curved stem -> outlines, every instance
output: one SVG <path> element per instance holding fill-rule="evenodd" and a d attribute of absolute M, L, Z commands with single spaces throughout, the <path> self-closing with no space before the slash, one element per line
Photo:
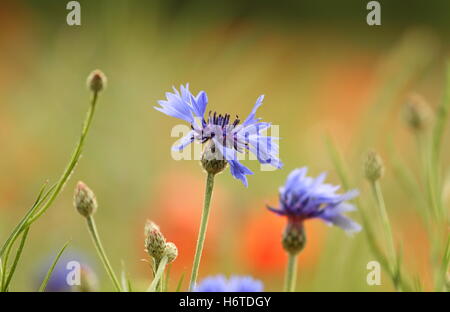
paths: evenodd
<path fill-rule="evenodd" d="M 290 254 L 289 252 L 288 257 L 288 261 L 285 279 L 285 291 L 288 292 L 294 292 L 295 290 L 296 285 L 297 269 L 297 255 L 295 254 Z"/>
<path fill-rule="evenodd" d="M 17 265 L 20 258 L 22 254 L 25 243 L 28 235 L 29 229 L 27 227 L 22 235 L 22 238 L 12 265 L 10 271 L 6 280 L 2 286 L 3 287 L 2 291 L 8 291 L 8 288 L 12 278 L 16 270 Z M 5 277 L 6 275 L 6 270 L 5 272 Z"/>
<path fill-rule="evenodd" d="M 3 246 L 0 251 L 0 257 L 2 257 L 4 252 L 8 247 L 11 242 L 15 240 L 20 233 L 27 227 L 37 220 L 51 205 L 55 200 L 61 191 L 79 160 L 86 137 L 90 128 L 95 110 L 98 94 L 95 92 L 92 97 L 91 104 L 84 122 L 80 138 L 76 147 L 71 157 L 70 161 L 59 180 L 52 190 L 51 196 L 41 209 L 36 212 L 35 210 L 44 202 L 42 201 L 36 202 L 33 206 L 29 213 L 24 216 L 18 226 L 13 231 Z"/>
<path fill-rule="evenodd" d="M 387 212 L 384 199 L 382 192 L 381 187 L 378 181 L 372 183 L 374 195 L 378 205 L 382 221 L 383 226 L 385 231 L 386 239 L 388 243 L 388 247 L 391 259 L 395 261 L 396 257 L 396 253 L 395 248 L 391 226 Z"/>
<path fill-rule="evenodd" d="M 394 285 L 396 289 L 401 291 L 403 287 L 404 283 L 402 275 L 400 269 L 393 237 L 391 225 L 389 219 L 387 212 L 383 195 L 379 181 L 375 181 L 371 183 L 374 196 L 378 206 L 381 217 L 382 224 L 384 228 L 385 236 L 388 246 L 388 263 L 390 263 L 389 270 L 391 271 L 391 275 Z"/>
<path fill-rule="evenodd" d="M 93 216 L 91 216 L 86 218 L 88 226 L 88 228 L 95 246 L 104 266 L 116 289 L 116 290 L 120 292 L 121 290 L 120 284 L 117 278 L 107 257 L 99 237 L 95 222 Z"/>
<path fill-rule="evenodd" d="M 204 205 L 201 218 L 200 230 L 199 231 L 193 265 L 190 282 L 189 286 L 191 291 L 192 291 L 196 284 L 197 279 L 198 275 L 199 266 L 203 249 L 204 242 L 206 234 L 207 227 L 209 214 L 210 210 L 210 203 L 212 195 L 214 183 L 214 174 L 208 173 L 206 184 L 204 201 Z"/>
<path fill-rule="evenodd" d="M 43 188 L 40 193 L 38 199 L 26 215 L 21 220 L 14 229 L 0 249 L 0 258 L 7 258 L 8 258 L 8 254 L 3 257 L 4 253 L 11 249 L 12 246 L 22 232 L 28 228 L 34 222 L 45 213 L 47 209 L 51 206 L 61 192 L 78 162 L 80 158 L 85 139 L 89 131 L 95 111 L 98 96 L 98 92 L 94 92 L 92 95 L 90 106 L 83 124 L 81 135 L 79 140 L 68 164 L 57 183 L 50 189 L 46 195 L 42 198 Z M 7 262 L 3 259 L 2 264 L 5 269 L 7 265 Z M 48 195 L 49 199 L 45 201 Z"/>
<path fill-rule="evenodd" d="M 163 275 L 163 273 L 167 264 L 168 260 L 167 256 L 164 256 L 159 263 L 155 276 L 151 284 L 147 290 L 149 292 L 155 292 L 158 285 L 160 285 L 160 281 Z"/>
<path fill-rule="evenodd" d="M 94 92 L 91 100 L 91 104 L 84 122 L 80 138 L 78 143 L 73 153 L 70 161 L 59 180 L 52 195 L 42 208 L 34 215 L 31 218 L 27 223 L 30 224 L 37 220 L 51 205 L 57 197 L 65 185 L 78 162 L 80 158 L 84 144 L 85 139 L 90 128 L 95 111 L 98 94 L 97 92 Z"/>

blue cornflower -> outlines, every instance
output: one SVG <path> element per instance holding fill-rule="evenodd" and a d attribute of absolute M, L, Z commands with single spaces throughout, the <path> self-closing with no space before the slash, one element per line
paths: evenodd
<path fill-rule="evenodd" d="M 227 280 L 225 276 L 221 275 L 217 275 L 215 276 L 211 276 L 204 279 L 195 287 L 194 291 L 197 292 L 262 292 L 264 288 L 262 282 L 253 278 L 249 276 L 232 276 Z"/>
<path fill-rule="evenodd" d="M 74 251 L 69 251 L 60 258 L 51 275 L 46 288 L 45 291 L 50 292 L 62 292 L 85 291 L 97 291 L 98 281 L 95 273 L 88 263 L 89 262 L 84 255 Z M 53 255 L 41 263 L 35 275 L 35 281 L 36 287 L 39 287 L 46 275 L 49 268 L 55 259 Z"/>
<path fill-rule="evenodd" d="M 348 232 L 357 232 L 361 230 L 361 226 L 349 218 L 343 215 L 344 212 L 352 211 L 356 208 L 347 201 L 356 197 L 360 193 L 356 190 L 352 190 L 343 194 L 337 194 L 336 191 L 341 187 L 324 183 L 327 173 L 323 173 L 316 178 L 307 177 L 307 167 L 294 170 L 290 173 L 284 186 L 279 189 L 279 198 L 280 206 L 278 209 L 267 207 L 272 211 L 281 216 L 287 216 L 289 223 L 302 224 L 304 220 L 315 218 L 320 218 L 329 224 L 338 226 Z"/>
<path fill-rule="evenodd" d="M 272 125 L 266 122 L 261 122 L 260 119 L 255 117 L 258 107 L 262 105 L 263 95 L 258 98 L 250 114 L 242 123 L 238 116 L 232 123 L 230 114 L 219 114 L 210 112 L 206 118 L 205 113 L 208 102 L 207 94 L 203 91 L 199 92 L 195 97 L 189 90 L 189 84 L 180 86 L 180 92 L 173 87 L 174 93 L 166 92 L 166 100 L 157 101 L 160 107 L 155 107 L 155 109 L 167 115 L 178 118 L 190 123 L 191 127 L 191 131 L 180 140 L 180 144 L 173 147 L 173 150 L 180 151 L 190 144 L 194 142 L 202 143 L 211 142 L 211 148 L 214 154 L 217 148 L 221 158 L 225 160 L 230 166 L 230 170 L 232 175 L 243 182 L 246 187 L 248 185 L 246 176 L 254 173 L 238 161 L 238 153 L 250 152 L 256 155 L 259 162 L 263 164 L 269 164 L 277 168 L 281 168 L 282 164 L 278 157 L 278 145 L 274 142 L 277 138 L 260 134 Z"/>

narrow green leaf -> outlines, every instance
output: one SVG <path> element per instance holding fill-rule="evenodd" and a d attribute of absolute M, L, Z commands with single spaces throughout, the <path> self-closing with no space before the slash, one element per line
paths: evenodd
<path fill-rule="evenodd" d="M 9 245 L 13 243 L 24 229 L 25 225 L 26 225 L 36 209 L 47 199 L 49 195 L 53 190 L 55 186 L 54 184 L 43 196 L 47 181 L 42 187 L 35 201 L 31 207 L 25 215 L 13 230 L 8 238 L 2 246 L 0 250 L 0 258 L 3 258 L 5 252 Z M 3 259 L 3 265 L 6 265 L 5 261 Z"/>
<path fill-rule="evenodd" d="M 185 274 L 185 272 L 183 272 L 179 280 L 177 285 L 176 292 L 179 292 L 180 291 L 184 280 Z"/>
<path fill-rule="evenodd" d="M 132 288 L 130 279 L 128 278 L 125 266 L 125 263 L 122 261 L 121 282 L 123 292 L 132 292 Z"/>
<path fill-rule="evenodd" d="M 16 255 L 7 278 L 3 286 L 2 291 L 7 291 L 12 278 L 14 274 L 19 260 L 21 255 L 28 235 L 29 229 L 29 227 L 27 227 L 24 232 L 23 232 L 21 241 L 16 253 Z M 4 272 L 5 276 L 6 274 L 6 269 Z"/>
<path fill-rule="evenodd" d="M 167 256 L 164 256 L 161 260 L 157 269 L 156 274 L 152 282 L 147 291 L 150 292 L 155 292 L 158 285 L 163 275 L 168 260 Z"/>
<path fill-rule="evenodd" d="M 325 139 L 326 146 L 329 154 L 330 154 L 332 162 L 344 188 L 347 190 L 349 189 L 349 183 L 348 178 L 345 173 L 344 167 L 339 153 L 331 137 L 328 134 Z"/>
<path fill-rule="evenodd" d="M 56 257 L 48 271 L 40 287 L 39 288 L 39 292 L 44 292 L 45 290 L 52 273 L 55 267 L 58 262 L 64 251 L 67 247 L 69 245 L 70 241 L 67 241 L 58 253 Z"/>
<path fill-rule="evenodd" d="M 366 234 L 367 239 L 369 246 L 373 253 L 384 269 L 389 275 L 395 284 L 399 277 L 403 288 L 406 289 L 411 289 L 403 279 L 401 275 L 397 277 L 398 273 L 397 271 L 392 269 L 392 267 L 383 252 L 378 243 L 375 235 L 368 218 L 362 203 L 359 198 L 355 198 L 354 200 L 360 214 L 362 223 L 363 230 Z M 331 156 L 332 161 L 336 170 L 337 171 L 342 184 L 345 190 L 349 190 L 350 180 L 344 169 L 344 166 L 342 160 L 338 151 L 330 137 L 328 135 L 326 142 L 328 150 Z"/>
<path fill-rule="evenodd" d="M 172 264 L 169 264 L 167 267 L 166 273 L 164 278 L 163 291 L 163 292 L 167 292 L 168 291 L 168 287 L 170 275 L 171 268 Z"/>

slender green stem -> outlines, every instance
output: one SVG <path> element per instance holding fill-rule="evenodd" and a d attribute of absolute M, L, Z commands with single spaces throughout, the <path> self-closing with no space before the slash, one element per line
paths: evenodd
<path fill-rule="evenodd" d="M 5 253 L 16 240 L 22 231 L 26 228 L 26 224 L 28 220 L 36 210 L 48 197 L 53 190 L 55 186 L 54 184 L 44 195 L 45 188 L 47 184 L 46 182 L 42 187 L 35 201 L 31 207 L 25 215 L 21 220 L 15 227 L 6 241 L 5 241 L 0 250 L 0 258 L 6 258 L 9 254 Z M 3 260 L 3 265 L 6 266 L 6 261 Z"/>
<path fill-rule="evenodd" d="M 184 279 L 185 275 L 185 272 L 183 272 L 179 280 L 178 281 L 177 286 L 175 292 L 180 292 Z"/>
<path fill-rule="evenodd" d="M 394 285 L 397 290 L 401 290 L 402 286 L 402 279 L 401 275 L 399 262 L 397 256 L 391 225 L 389 219 L 386 208 L 383 195 L 379 181 L 371 182 L 372 190 L 378 206 L 385 234 L 385 238 L 387 242 L 388 247 L 388 257 L 390 265 L 391 275 Z"/>
<path fill-rule="evenodd" d="M 9 285 L 15 272 L 18 263 L 22 253 L 28 234 L 29 230 L 29 227 L 27 227 L 22 235 L 22 238 L 12 265 L 10 271 L 6 280 L 2 287 L 2 291 L 7 291 L 9 287 Z M 5 270 L 5 274 L 6 276 L 6 272 Z"/>
<path fill-rule="evenodd" d="M 297 269 L 297 255 L 295 254 L 290 254 L 289 252 L 288 256 L 288 260 L 286 273 L 285 280 L 285 292 L 294 292 L 296 287 Z"/>
<path fill-rule="evenodd" d="M 80 138 L 78 143 L 73 153 L 70 161 L 68 165 L 60 178 L 52 195 L 42 208 L 34 215 L 31 218 L 28 222 L 28 225 L 32 223 L 40 217 L 50 207 L 61 191 L 65 185 L 78 162 L 80 158 L 83 149 L 84 143 L 92 122 L 95 111 L 98 94 L 97 92 L 94 92 L 92 96 L 91 103 L 85 120 L 83 126 Z"/>
<path fill-rule="evenodd" d="M 442 148 L 450 111 L 450 63 L 447 63 L 446 70 L 446 81 L 444 95 L 441 104 L 438 106 L 435 117 L 436 119 L 434 124 L 428 162 L 427 164 L 428 174 L 428 189 L 428 195 L 430 199 L 430 203 L 435 213 L 435 221 L 433 225 L 435 229 L 434 233 L 435 237 L 433 240 L 434 244 L 433 259 L 436 272 L 435 285 L 437 291 L 441 291 L 447 278 L 448 265 L 450 261 L 449 249 L 450 239 L 448 235 L 449 217 L 447 208 L 443 201 L 443 189 L 441 172 L 442 168 L 441 163 L 441 156 Z M 442 246 L 444 248 L 441 260 Z M 446 242 L 444 237 L 447 237 Z"/>
<path fill-rule="evenodd" d="M 367 238 L 369 245 L 373 253 L 386 271 L 391 274 L 388 262 L 376 239 L 370 223 L 369 218 L 366 213 L 364 209 L 364 203 L 357 198 L 355 198 L 355 202 L 361 217 L 361 220 L 363 224 L 363 228 Z M 338 150 L 330 136 L 328 136 L 326 142 L 328 150 L 331 156 L 331 159 L 340 179 L 341 182 L 344 188 L 344 190 L 348 191 L 350 186 L 349 177 L 347 171 L 344 167 L 344 163 L 342 159 L 341 155 Z"/>
<path fill-rule="evenodd" d="M 102 244 L 100 240 L 99 236 L 93 216 L 91 216 L 86 218 L 87 220 L 88 228 L 95 246 L 104 266 L 117 291 L 121 291 L 121 289 L 119 281 L 116 276 L 108 259 L 105 252 Z"/>
<path fill-rule="evenodd" d="M 201 219 L 200 229 L 199 231 L 194 259 L 189 287 L 190 287 L 191 292 L 194 288 L 197 280 L 199 267 L 205 239 L 208 221 L 210 210 L 210 204 L 213 190 L 214 182 L 214 174 L 208 173 L 207 178 L 205 191 L 204 204 Z"/>
<path fill-rule="evenodd" d="M 373 192 L 378 206 L 381 217 L 382 222 L 384 229 L 386 238 L 388 245 L 389 255 L 391 260 L 395 261 L 396 257 L 396 253 L 395 248 L 391 226 L 387 212 L 381 187 L 379 181 L 371 182 Z"/>
<path fill-rule="evenodd" d="M 69 241 L 65 243 L 56 256 L 46 275 L 41 284 L 38 291 L 40 292 L 44 292 L 46 288 L 52 274 L 57 264 L 63 253 L 69 244 L 70 241 Z"/>
<path fill-rule="evenodd" d="M 442 145 L 450 110 L 450 61 L 446 67 L 446 83 L 442 102 L 437 109 L 435 125 L 433 129 L 431 146 L 430 150 L 429 171 L 430 169 L 431 191 L 434 206 L 437 208 L 437 221 L 446 226 L 446 222 L 448 222 L 448 211 L 442 201 L 442 191 L 440 171 L 441 167 L 440 165 Z"/>
<path fill-rule="evenodd" d="M 0 288 L 2 291 L 7 289 L 4 286 L 6 282 L 6 275 L 8 262 L 10 253 L 16 241 L 22 232 L 29 229 L 29 226 L 26 226 L 27 217 L 31 216 L 35 210 L 42 202 L 46 200 L 54 188 L 54 185 L 48 190 L 44 193 L 47 183 L 45 183 L 42 188 L 35 202 L 21 221 L 16 226 L 8 238 L 3 245 L 0 254 L 2 269 L 3 273 L 1 279 L 1 286 Z M 9 274 L 12 276 L 11 274 L 14 274 L 14 270 L 11 270 Z"/>
<path fill-rule="evenodd" d="M 1 281 L 0 285 L 0 289 L 4 288 L 3 287 L 4 281 L 3 283 L 4 277 L 4 272 L 2 260 L 0 257 L 0 283 Z"/>
<path fill-rule="evenodd" d="M 98 97 L 98 93 L 94 92 L 91 99 L 91 103 L 88 112 L 84 121 L 80 138 L 76 147 L 72 155 L 69 163 L 54 188 L 51 188 L 52 192 L 49 199 L 45 202 L 40 200 L 36 202 L 30 210 L 22 219 L 12 232 L 0 250 L 0 257 L 3 257 L 4 252 L 8 249 L 10 244 L 15 241 L 25 228 L 29 226 L 45 213 L 45 211 L 49 208 L 59 195 L 74 169 L 80 158 L 84 143 L 86 137 L 90 128 L 94 114 Z M 42 205 L 44 206 L 39 209 Z"/>
<path fill-rule="evenodd" d="M 164 272 L 165 268 L 167 264 L 168 260 L 167 256 L 164 256 L 159 263 L 155 276 L 151 284 L 147 290 L 149 292 L 155 292 L 158 287 L 161 283 L 160 282 Z"/>
<path fill-rule="evenodd" d="M 446 291 L 447 286 L 447 273 L 449 269 L 450 259 L 450 235 L 447 235 L 447 238 L 444 250 L 444 254 L 443 254 L 439 273 L 437 277 L 436 287 L 436 291 Z"/>
<path fill-rule="evenodd" d="M 407 291 L 411 290 L 411 287 L 401 271 L 399 270 L 393 270 L 387 258 L 377 242 L 377 238 L 369 220 L 369 217 L 364 208 L 365 202 L 356 198 L 355 201 L 357 207 L 359 207 L 359 211 L 363 225 L 364 232 L 365 232 L 370 249 L 380 263 L 383 268 L 390 277 L 391 278 L 396 289 L 401 287 L 402 290 Z M 344 168 L 344 164 L 340 154 L 330 137 L 327 143 L 330 153 L 332 161 L 337 171 L 342 184 L 345 190 L 349 190 L 350 180 L 347 172 Z"/>

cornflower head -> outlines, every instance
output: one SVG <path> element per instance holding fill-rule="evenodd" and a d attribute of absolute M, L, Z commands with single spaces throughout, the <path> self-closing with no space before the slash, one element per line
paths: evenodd
<path fill-rule="evenodd" d="M 145 234 L 145 248 L 147 252 L 155 261 L 157 266 L 164 256 L 167 256 L 168 260 L 168 263 L 172 262 L 176 259 L 178 255 L 178 251 L 176 245 L 171 242 L 166 242 L 166 239 L 160 230 L 159 226 L 153 222 L 148 220 L 146 223 L 144 232 Z"/>
<path fill-rule="evenodd" d="M 238 154 L 248 152 L 253 153 L 261 164 L 269 164 L 277 168 L 281 168 L 282 164 L 278 157 L 278 144 L 274 141 L 279 138 L 263 135 L 262 132 L 270 128 L 271 124 L 267 122 L 262 122 L 256 116 L 256 111 L 262 104 L 264 98 L 263 94 L 258 98 L 251 112 L 243 122 L 237 115 L 233 121 L 230 114 L 219 114 L 210 111 L 206 117 L 205 115 L 208 99 L 207 95 L 203 90 L 195 96 L 189 91 L 189 85 L 181 85 L 179 91 L 173 87 L 174 93 L 166 92 L 166 100 L 157 101 L 160 106 L 154 108 L 167 115 L 181 119 L 189 123 L 192 130 L 180 140 L 180 144 L 173 147 L 174 151 L 180 151 L 193 142 L 206 144 L 202 156 L 202 166 L 209 173 L 216 174 L 222 171 L 229 163 L 231 173 L 234 177 L 242 181 L 244 185 L 248 185 L 246 176 L 254 173 L 238 161 Z"/>
<path fill-rule="evenodd" d="M 98 291 L 99 285 L 97 275 L 89 264 L 89 262 L 84 255 L 77 252 L 70 252 L 62 256 L 56 264 L 46 286 L 45 291 L 48 292 L 93 292 Z M 36 286 L 39 286 L 42 282 L 47 272 L 53 261 L 54 260 L 49 258 L 42 262 L 37 270 L 35 282 Z"/>
<path fill-rule="evenodd" d="M 77 184 L 74 194 L 74 205 L 77 210 L 82 216 L 87 217 L 91 216 L 97 211 L 98 205 L 96 197 L 94 193 L 86 184 L 81 181 L 80 180 Z"/>
<path fill-rule="evenodd" d="M 288 220 L 288 224 L 283 235 L 283 246 L 288 253 L 292 254 L 296 254 L 302 250 L 306 242 L 306 237 L 304 231 L 303 222 L 308 219 L 319 218 L 331 225 L 335 225 L 350 233 L 360 231 L 361 226 L 342 214 L 345 212 L 355 210 L 354 206 L 347 202 L 358 195 L 358 190 L 353 190 L 340 195 L 335 192 L 341 187 L 324 183 L 327 173 L 323 173 L 316 178 L 307 177 L 307 167 L 294 170 L 290 173 L 284 186 L 279 189 L 279 208 L 273 208 L 268 205 L 269 210 L 281 216 L 286 216 Z"/>
<path fill-rule="evenodd" d="M 262 292 L 264 287 L 261 281 L 255 279 L 249 276 L 232 276 L 228 279 L 223 275 L 217 275 L 213 276 L 207 277 L 200 282 L 194 289 L 195 292 Z"/>
<path fill-rule="evenodd" d="M 433 118 L 433 112 L 426 100 L 422 96 L 414 93 L 409 95 L 405 104 L 403 110 L 404 119 L 406 123 L 410 128 L 412 130 L 416 132 L 421 132 L 428 128 Z"/>
<path fill-rule="evenodd" d="M 107 79 L 103 72 L 99 70 L 95 70 L 88 76 L 87 81 L 87 85 L 90 90 L 94 92 L 99 92 L 103 90 L 106 86 L 107 82 Z"/>
<path fill-rule="evenodd" d="M 366 155 L 364 161 L 364 172 L 366 179 L 370 181 L 370 182 L 374 182 L 380 179 L 384 174 L 384 164 L 382 159 L 378 153 L 374 150 L 369 150 Z"/>

